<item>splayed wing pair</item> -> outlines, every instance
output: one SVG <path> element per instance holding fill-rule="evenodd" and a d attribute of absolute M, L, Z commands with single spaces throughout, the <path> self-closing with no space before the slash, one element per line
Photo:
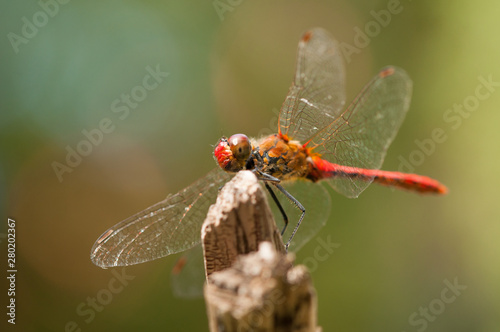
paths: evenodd
<path fill-rule="evenodd" d="M 395 172 L 379 171 L 388 148 L 399 128 L 409 107 L 412 85 L 410 78 L 403 70 L 395 67 L 385 67 L 367 84 L 351 104 L 345 110 L 345 76 L 343 63 L 337 42 L 323 29 L 316 28 L 305 33 L 299 42 L 295 78 L 280 111 L 278 134 L 249 143 L 251 156 L 239 162 L 237 148 L 240 141 L 231 146 L 231 139 L 221 139 L 215 152 L 216 159 L 222 168 L 216 168 L 190 186 L 141 212 L 117 224 L 104 233 L 95 243 L 91 252 L 91 259 L 97 265 L 103 268 L 136 264 L 152 260 L 189 249 L 200 242 L 200 229 L 209 207 L 214 202 L 220 187 L 231 178 L 231 172 L 254 167 L 258 171 L 282 181 L 301 179 L 311 183 L 324 180 L 338 192 L 348 197 L 357 197 L 371 182 L 426 193 L 445 194 L 446 188 L 437 181 L 423 176 Z"/>

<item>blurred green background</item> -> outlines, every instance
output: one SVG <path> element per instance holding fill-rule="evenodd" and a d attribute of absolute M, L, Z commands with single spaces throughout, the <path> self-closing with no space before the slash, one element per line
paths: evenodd
<path fill-rule="evenodd" d="M 121 283 L 114 284 L 117 271 L 97 269 L 89 259 L 90 249 L 99 235 L 113 224 L 181 189 L 214 167 L 212 147 L 220 136 L 241 132 L 254 136 L 276 130 L 276 113 L 286 95 L 293 74 L 297 41 L 304 30 L 317 26 L 325 28 L 354 53 L 346 56 L 348 101 L 381 67 L 390 64 L 404 68 L 415 82 L 410 111 L 387 156 L 383 169 L 396 170 L 413 154 L 414 172 L 435 177 L 450 187 L 446 197 L 426 197 L 372 186 L 354 201 L 333 192 L 330 220 L 322 232 L 297 254 L 297 262 L 309 262 L 318 296 L 319 324 L 327 331 L 500 331 L 500 291 L 498 186 L 500 138 L 500 92 L 498 84 L 481 89 L 481 100 L 475 97 L 480 78 L 500 82 L 499 1 L 369 1 L 219 1 L 128 1 L 46 2 L 46 15 L 38 2 L 2 2 L 0 14 L 1 47 L 0 76 L 1 198 L 2 221 L 0 230 L 2 273 L 6 271 L 6 215 L 17 220 L 17 331 L 62 331 L 73 326 L 85 331 L 207 331 L 204 300 L 178 299 L 172 295 L 170 275 L 176 256 L 126 268 L 126 286 L 107 298 Z M 102 119 L 109 119 L 113 126 L 80 162 L 58 180 L 52 163 L 65 163 L 68 147 L 75 149 L 86 138 L 81 131 L 97 129 Z M 135 106 L 115 113 L 114 101 L 141 85 L 147 72 L 156 68 L 168 73 L 155 88 L 147 92 Z M 447 137 L 425 155 L 414 141 L 430 139 L 435 128 L 441 128 Z M 316 267 L 319 238 L 341 244 Z M 395 11 L 381 25 L 374 18 L 389 7 Z M 447 290 L 447 281 L 467 286 L 456 293 Z M 97 296 L 107 304 L 91 308 L 86 302 Z M 0 293 L 4 299 L 8 287 L 3 276 Z M 369 41 L 355 36 L 370 28 Z M 454 112 L 452 107 L 466 103 L 465 111 Z M 1 330 L 9 326 L 2 311 Z M 446 292 L 449 304 L 440 298 Z"/>

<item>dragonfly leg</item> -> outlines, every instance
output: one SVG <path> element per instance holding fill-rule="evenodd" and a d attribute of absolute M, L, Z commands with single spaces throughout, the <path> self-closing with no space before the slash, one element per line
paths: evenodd
<path fill-rule="evenodd" d="M 281 232 L 282 237 L 288 225 L 288 218 L 283 208 L 275 194 L 272 189 L 267 182 L 265 182 L 265 186 L 266 188 L 269 192 L 274 201 L 278 207 L 282 215 L 284 222 L 284 226 Z"/>
<path fill-rule="evenodd" d="M 289 239 L 286 243 L 285 245 L 285 249 L 288 250 L 288 248 L 300 225 L 305 215 L 305 209 L 300 202 L 287 191 L 280 185 L 276 183 L 272 184 L 285 195 L 291 202 L 297 206 L 302 213 L 297 224 L 294 229 Z"/>
<path fill-rule="evenodd" d="M 262 172 L 258 169 L 253 169 L 254 174 L 255 172 L 258 179 L 266 182 L 270 182 L 274 184 L 280 183 L 281 181 L 281 180 L 273 176 L 266 173 Z"/>

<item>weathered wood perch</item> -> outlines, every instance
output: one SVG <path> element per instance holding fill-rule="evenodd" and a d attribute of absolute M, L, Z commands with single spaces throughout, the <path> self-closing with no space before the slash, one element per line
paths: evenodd
<path fill-rule="evenodd" d="M 210 331 L 321 331 L 317 326 L 316 294 L 309 273 L 304 266 L 293 267 L 293 255 L 286 254 L 282 240 L 267 202 L 266 196 L 253 173 L 246 171 L 241 171 L 221 190 L 216 203 L 210 209 L 202 229 L 202 240 L 207 278 L 204 293 L 207 309 Z"/>

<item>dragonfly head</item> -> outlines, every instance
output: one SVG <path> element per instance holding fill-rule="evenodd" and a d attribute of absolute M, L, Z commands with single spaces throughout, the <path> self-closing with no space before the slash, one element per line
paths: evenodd
<path fill-rule="evenodd" d="M 252 146 L 248 137 L 243 134 L 235 134 L 228 138 L 222 137 L 217 144 L 214 151 L 214 156 L 217 162 L 222 169 L 229 172 L 237 172 L 245 168 L 245 165 L 252 151 Z"/>

